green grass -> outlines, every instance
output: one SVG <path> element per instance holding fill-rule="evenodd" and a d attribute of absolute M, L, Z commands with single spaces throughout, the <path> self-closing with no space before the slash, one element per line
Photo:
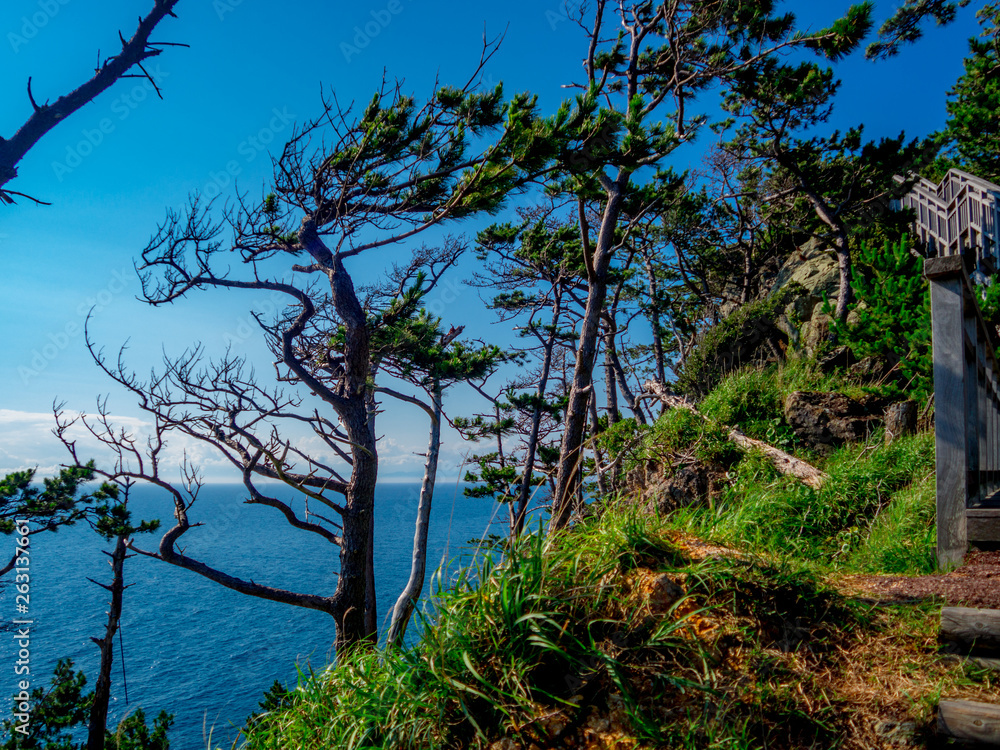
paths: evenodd
<path fill-rule="evenodd" d="M 499 734 L 532 735 L 544 742 L 552 731 L 538 721 L 539 706 L 565 715 L 568 722 L 578 721 L 580 695 L 613 689 L 636 737 L 659 738 L 659 728 L 645 718 L 640 706 L 644 698 L 626 675 L 643 670 L 651 659 L 658 665 L 683 653 L 696 663 L 700 657 L 698 642 L 679 637 L 684 618 L 653 621 L 642 615 L 643 601 L 625 596 L 621 586 L 609 585 L 642 565 L 683 565 L 682 558 L 664 537 L 651 533 L 648 522 L 632 514 L 620 516 L 615 523 L 594 524 L 557 540 L 549 540 L 540 532 L 527 536 L 496 570 L 485 561 L 467 582 L 439 595 L 434 604 L 434 621 L 426 623 L 418 645 L 411 650 L 367 651 L 344 655 L 335 668 L 322 675 L 312 675 L 294 695 L 292 706 L 262 717 L 247 738 L 247 748 L 433 748 L 484 747 Z M 649 689 L 659 692 L 695 686 L 688 677 L 649 669 Z"/>
<path fill-rule="evenodd" d="M 889 447 L 881 444 L 847 446 L 833 453 L 823 468 L 831 477 L 818 491 L 791 477 L 779 475 L 763 455 L 749 454 L 730 472 L 730 482 L 713 509 L 699 508 L 677 511 L 670 523 L 691 533 L 743 548 L 866 572 L 899 573 L 925 573 L 934 570 L 933 482 L 934 450 L 933 435 L 927 433 L 899 440 Z"/>
<path fill-rule="evenodd" d="M 661 518 L 647 516 L 624 498 L 607 500 L 602 513 L 557 536 L 529 533 L 498 562 L 484 561 L 449 590 L 441 590 L 425 613 L 421 635 L 412 649 L 354 651 L 323 673 L 306 675 L 286 702 L 259 717 L 246 732 L 246 748 L 441 749 L 583 746 L 601 733 L 606 746 L 641 748 L 788 749 L 804 747 L 868 748 L 879 741 L 870 733 L 880 716 L 909 716 L 928 734 L 938 698 L 956 693 L 971 698 L 996 689 L 992 677 L 937 662 L 933 613 L 926 607 L 875 608 L 846 598 L 824 583 L 840 572 L 927 573 L 934 567 L 934 443 L 932 434 L 918 434 L 885 447 L 879 436 L 818 458 L 795 440 L 780 416 L 784 396 L 793 390 L 845 390 L 842 383 L 800 362 L 783 367 L 739 372 L 724 380 L 699 406 L 710 421 L 674 410 L 643 431 L 624 421 L 601 437 L 610 453 L 623 452 L 622 471 L 647 463 L 667 464 L 681 454 L 728 470 L 728 485 L 711 508 L 687 508 Z M 730 423 L 816 463 L 831 477 L 818 491 L 778 473 L 761 454 L 735 452 L 721 425 Z M 742 556 L 691 560 L 685 533 L 740 549 Z M 664 577 L 677 591 L 654 608 L 650 594 Z"/>
<path fill-rule="evenodd" d="M 780 557 L 785 556 L 847 570 L 877 573 L 926 573 L 934 570 L 934 441 L 932 432 L 905 438 L 889 446 L 883 445 L 881 431 L 873 435 L 869 443 L 844 446 L 825 458 L 807 449 L 783 421 L 782 405 L 786 396 L 794 390 L 838 390 L 855 397 L 863 394 L 841 382 L 838 375 L 823 375 L 808 363 L 796 360 L 780 367 L 742 370 L 725 379 L 699 406 L 701 412 L 718 424 L 737 425 L 745 432 L 816 465 L 831 477 L 818 491 L 776 471 L 765 457 L 752 452 L 727 465 L 729 472 L 726 487 L 710 508 L 679 509 L 670 519 L 676 528 L 732 545 Z M 685 451 L 675 440 L 674 452 Z M 669 414 L 662 419 L 677 419 Z"/>

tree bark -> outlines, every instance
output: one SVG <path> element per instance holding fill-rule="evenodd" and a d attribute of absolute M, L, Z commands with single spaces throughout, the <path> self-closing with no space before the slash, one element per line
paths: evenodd
<path fill-rule="evenodd" d="M 651 325 L 655 367 L 658 382 L 666 382 L 665 365 L 665 357 L 662 338 L 662 328 L 657 300 L 658 292 L 658 285 L 656 280 L 655 269 L 647 256 L 645 263 L 647 273 L 650 304 L 650 311 L 649 320 Z"/>
<path fill-rule="evenodd" d="M 441 443 L 442 389 L 440 382 L 436 381 L 433 387 L 433 402 L 428 449 L 419 499 L 411 563 L 411 572 L 407 583 L 394 606 L 388 639 L 389 646 L 401 643 L 411 616 L 423 588 L 426 570 L 427 542 L 431 509 Z"/>
<path fill-rule="evenodd" d="M 627 381 L 626 375 L 622 366 L 617 352 L 612 340 L 609 350 L 612 364 L 619 387 L 622 393 L 630 410 L 633 414 L 638 424 L 645 426 L 647 423 L 646 418 L 642 410 L 641 402 L 637 398 L 631 389 Z"/>
<path fill-rule="evenodd" d="M 353 282 L 339 255 L 333 255 L 319 237 L 314 218 L 308 218 L 299 230 L 300 243 L 325 270 L 329 279 L 333 306 L 345 329 L 343 393 L 334 405 L 352 447 L 353 468 L 346 490 L 338 583 L 332 598 L 332 611 L 337 624 L 336 649 L 339 655 L 346 648 L 377 638 L 377 622 L 372 621 L 373 608 L 369 604 L 369 590 L 374 597 L 374 582 L 370 580 L 371 566 L 374 501 L 378 467 L 377 447 L 368 409 L 368 375 L 370 371 L 370 335 L 366 314 L 356 294 Z M 286 359 L 294 356 L 289 352 Z"/>
<path fill-rule="evenodd" d="M 112 673 L 114 637 L 118 630 L 122 606 L 124 588 L 123 567 L 127 554 L 126 539 L 118 535 L 114 551 L 110 555 L 112 562 L 113 577 L 111 586 L 100 585 L 112 594 L 104 638 L 92 638 L 99 648 L 101 654 L 99 672 L 95 687 L 93 703 L 89 720 L 87 750 L 104 750 Z"/>
<path fill-rule="evenodd" d="M 616 384 L 616 376 L 612 351 L 613 343 L 610 331 L 604 334 L 604 355 L 605 385 L 607 406 L 606 407 L 609 424 L 615 424 L 621 420 L 621 416 L 618 401 L 618 392 Z"/>
<path fill-rule="evenodd" d="M 594 449 L 596 468 L 595 466 L 596 479 L 598 490 L 603 497 L 608 493 L 607 481 L 601 467 L 604 463 L 602 451 L 595 444 Z M 596 435 L 598 428 L 599 418 L 596 401 L 596 398 L 592 398 L 590 402 L 590 410 L 592 429 L 592 434 Z"/>
<path fill-rule="evenodd" d="M 793 476 L 814 489 L 819 489 L 830 477 L 812 465 L 762 441 L 749 437 L 736 428 L 728 427 L 728 438 L 737 445 L 746 450 L 756 449 L 764 453 L 778 471 L 784 474 Z M 645 391 L 656 396 L 663 403 L 671 408 L 678 408 L 690 411 L 703 419 L 707 419 L 696 410 L 694 406 L 684 398 L 667 393 L 661 384 L 650 381 L 643 386 Z"/>
<path fill-rule="evenodd" d="M 523 530 L 528 503 L 530 499 L 532 480 L 540 433 L 542 416 L 542 402 L 545 398 L 550 375 L 558 325 L 561 314 L 561 296 L 557 293 L 553 305 L 553 313 L 548 336 L 545 341 L 542 368 L 536 393 L 537 402 L 533 411 L 529 439 L 526 449 L 525 466 L 511 527 L 511 535 L 515 538 L 519 537 Z"/>
<path fill-rule="evenodd" d="M 608 271 L 614 253 L 618 221 L 623 207 L 622 191 L 630 178 L 623 172 L 610 190 L 602 221 L 596 250 L 592 259 L 585 256 L 588 266 L 588 292 L 586 308 L 580 325 L 580 334 L 562 439 L 550 531 L 557 531 L 568 524 L 571 507 L 581 485 L 584 434 L 589 401 L 593 390 L 593 373 L 600 330 L 599 325 L 607 295 Z M 585 242 L 584 255 L 588 253 Z"/>

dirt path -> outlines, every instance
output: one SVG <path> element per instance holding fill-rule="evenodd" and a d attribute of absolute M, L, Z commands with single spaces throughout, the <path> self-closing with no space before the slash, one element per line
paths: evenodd
<path fill-rule="evenodd" d="M 1000 609 L 1000 551 L 969 553 L 965 565 L 947 574 L 910 577 L 906 576 L 875 576 L 853 575 L 846 576 L 838 582 L 846 593 L 874 598 L 883 601 L 908 601 L 933 598 L 940 598 L 948 605 L 995 609 Z"/>

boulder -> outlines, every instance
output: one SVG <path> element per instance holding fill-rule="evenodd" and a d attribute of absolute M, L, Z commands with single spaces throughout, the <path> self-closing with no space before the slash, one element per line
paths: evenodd
<path fill-rule="evenodd" d="M 882 357 L 869 356 L 852 365 L 849 370 L 849 374 L 852 380 L 861 384 L 871 384 L 884 383 L 898 374 L 895 370 L 895 365 Z"/>
<path fill-rule="evenodd" d="M 831 316 L 823 312 L 827 300 L 831 308 L 835 307 L 839 294 L 839 272 L 836 256 L 817 239 L 813 239 L 798 249 L 784 264 L 778 274 L 770 295 L 774 296 L 793 284 L 801 289 L 801 293 L 787 305 L 777 324 L 788 336 L 794 347 L 802 350 L 810 357 L 827 338 Z"/>
<path fill-rule="evenodd" d="M 890 444 L 901 437 L 915 434 L 917 430 L 918 415 L 916 401 L 908 400 L 893 404 L 888 408 L 885 414 L 885 424 L 886 428 L 885 437 L 886 444 Z"/>
<path fill-rule="evenodd" d="M 857 363 L 857 359 L 850 348 L 846 346 L 840 346 L 827 353 L 818 360 L 818 364 L 821 371 L 828 374 L 838 370 L 844 370 L 853 366 Z"/>
<path fill-rule="evenodd" d="M 790 393 L 784 404 L 785 419 L 796 435 L 818 450 L 825 452 L 845 443 L 862 441 L 868 438 L 872 432 L 882 425 L 882 417 L 886 404 L 885 400 L 878 397 L 869 397 L 861 401 L 853 399 L 839 393 L 799 392 Z"/>
<path fill-rule="evenodd" d="M 708 499 L 710 491 L 710 478 L 708 468 L 698 464 L 680 468 L 671 476 L 647 490 L 648 508 L 665 515 L 679 508 L 691 507 L 704 504 Z"/>

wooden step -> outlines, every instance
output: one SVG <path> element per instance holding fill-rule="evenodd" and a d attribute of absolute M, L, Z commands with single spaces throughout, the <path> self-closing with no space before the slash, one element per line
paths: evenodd
<path fill-rule="evenodd" d="M 969 665 L 980 669 L 996 671 L 1000 672 L 1000 658 L 993 658 L 969 656 L 964 656 L 960 654 L 941 654 L 939 661 L 941 665 L 948 667 L 953 667 L 963 665 Z"/>
<path fill-rule="evenodd" d="M 940 701 L 938 712 L 938 731 L 948 737 L 981 743 L 990 746 L 1000 747 L 1000 706 L 961 700 Z"/>
<path fill-rule="evenodd" d="M 975 508 L 966 510 L 967 526 L 968 542 L 1000 542 L 1000 508 Z"/>
<path fill-rule="evenodd" d="M 944 607 L 941 611 L 941 622 L 940 629 L 942 641 L 957 645 L 964 650 L 974 649 L 978 651 L 1000 651 L 1000 610 L 981 609 L 961 607 Z"/>

